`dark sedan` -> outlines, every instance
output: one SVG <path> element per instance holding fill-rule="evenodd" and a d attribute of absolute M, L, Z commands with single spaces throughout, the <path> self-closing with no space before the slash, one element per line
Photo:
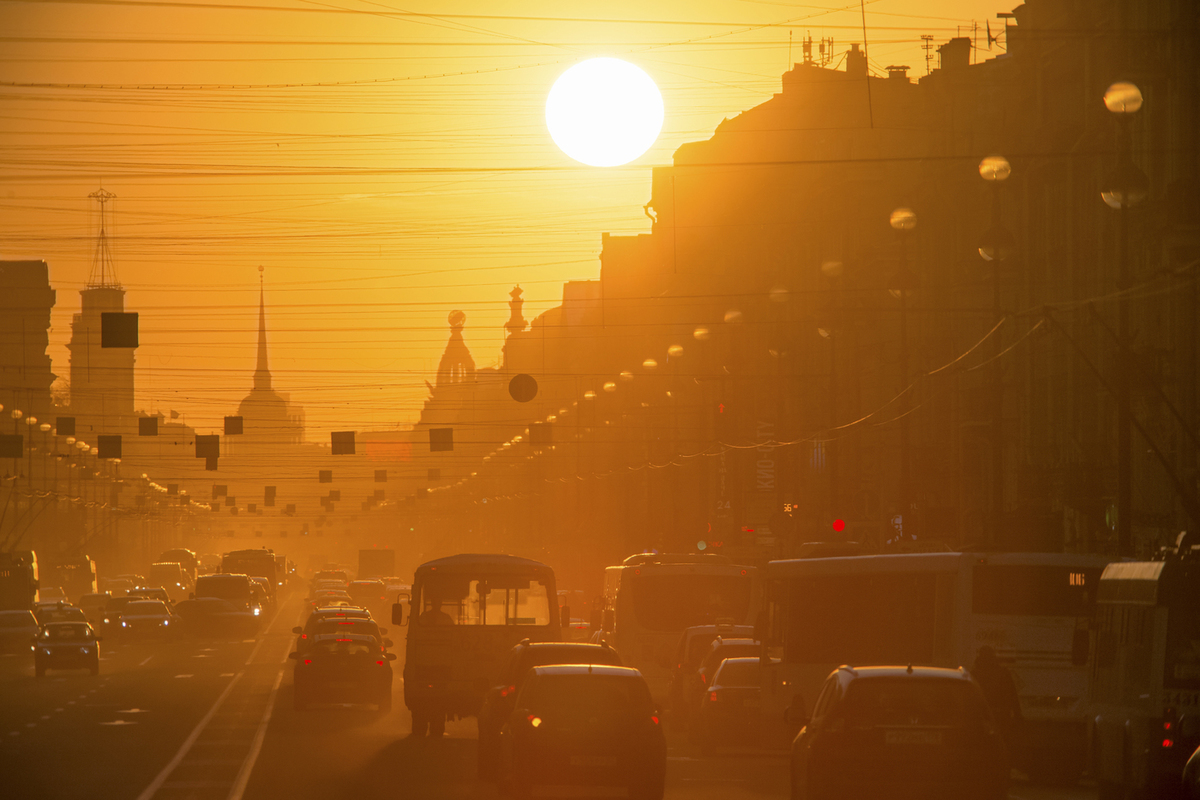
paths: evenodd
<path fill-rule="evenodd" d="M 982 691 L 965 671 L 922 667 L 842 667 L 831 673 L 817 699 L 811 716 L 792 744 L 792 798 L 807 800 L 834 798 L 926 798 L 957 797 L 999 800 L 1006 797 L 1010 768 L 1004 741 L 994 723 Z"/>
<path fill-rule="evenodd" d="M 528 796 L 538 786 L 624 786 L 634 800 L 661 800 L 664 791 L 666 744 L 660 718 L 642 674 L 632 668 L 584 665 L 554 665 L 535 668 L 517 697 L 516 707 L 502 731 L 502 760 L 500 771 L 502 787 L 517 796 Z"/>
<path fill-rule="evenodd" d="M 88 669 L 93 676 L 99 674 L 99 645 L 100 637 L 96 636 L 91 626 L 85 622 L 51 622 L 46 625 L 34 640 L 33 646 L 36 677 L 44 677 L 47 669 Z"/>
<path fill-rule="evenodd" d="M 180 602 L 174 609 L 178 621 L 178 630 L 180 635 L 202 638 L 249 638 L 255 636 L 258 630 L 258 618 L 249 610 L 222 599 L 211 597 L 203 597 Z"/>
<path fill-rule="evenodd" d="M 390 662 L 396 659 L 395 654 L 387 653 L 371 635 L 338 635 L 318 635 L 304 653 L 292 652 L 289 657 L 295 660 L 294 681 L 294 706 L 296 710 L 306 710 L 311 704 L 340 703 L 375 704 L 381 712 L 391 711 L 393 674 Z"/>

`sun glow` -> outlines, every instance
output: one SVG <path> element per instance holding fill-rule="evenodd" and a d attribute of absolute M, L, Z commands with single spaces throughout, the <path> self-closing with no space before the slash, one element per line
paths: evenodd
<path fill-rule="evenodd" d="M 615 58 L 593 58 L 573 66 L 560 75 L 550 91 L 546 105 L 546 122 L 553 141 L 571 158 L 591 166 L 605 167 L 625 164 L 641 156 L 656 140 L 661 130 L 664 116 L 663 102 L 657 86 L 645 72 L 633 64 Z"/>

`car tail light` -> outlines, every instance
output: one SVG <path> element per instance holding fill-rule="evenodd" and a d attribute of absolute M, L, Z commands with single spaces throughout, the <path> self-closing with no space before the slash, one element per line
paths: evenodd
<path fill-rule="evenodd" d="M 1174 740 L 1170 738 L 1163 738 L 1161 745 L 1164 749 L 1172 748 L 1174 745 Z"/>
<path fill-rule="evenodd" d="M 304 664 L 309 665 L 312 663 L 311 659 L 305 659 Z"/>
<path fill-rule="evenodd" d="M 301 639 L 307 639 L 307 634 L 301 634 Z"/>
<path fill-rule="evenodd" d="M 510 685 L 501 690 L 500 695 L 503 698 L 515 693 L 515 686 Z"/>
<path fill-rule="evenodd" d="M 384 665 L 385 661 L 381 660 L 380 660 L 376 662 L 379 665 Z"/>
<path fill-rule="evenodd" d="M 531 714 L 528 718 L 531 726 L 535 728 L 540 726 L 542 720 L 538 717 Z"/>
<path fill-rule="evenodd" d="M 709 693 L 709 698 L 708 698 L 710 702 L 718 702 L 718 695 L 715 691 Z"/>
<path fill-rule="evenodd" d="M 650 718 L 652 723 L 657 726 L 660 722 L 659 717 L 653 714 Z"/>

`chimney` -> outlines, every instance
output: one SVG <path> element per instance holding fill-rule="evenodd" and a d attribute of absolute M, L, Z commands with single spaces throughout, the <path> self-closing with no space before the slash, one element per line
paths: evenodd
<path fill-rule="evenodd" d="M 938 48 L 939 60 L 939 68 L 948 71 L 955 71 L 966 69 L 970 62 L 971 40 L 967 37 L 955 37 Z"/>
<path fill-rule="evenodd" d="M 886 67 L 889 79 L 903 82 L 907 82 L 907 70 L 911 68 L 906 65 L 890 65 Z"/>
<path fill-rule="evenodd" d="M 855 77 L 866 77 L 868 73 L 866 55 L 860 48 L 859 44 L 856 43 L 851 45 L 851 50 L 847 53 L 846 66 L 846 71 L 847 75 Z"/>

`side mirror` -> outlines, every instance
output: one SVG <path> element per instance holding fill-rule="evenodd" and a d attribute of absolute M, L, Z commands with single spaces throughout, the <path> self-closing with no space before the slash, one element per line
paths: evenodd
<path fill-rule="evenodd" d="M 298 652 L 291 652 L 288 656 L 289 659 L 296 659 L 300 656 Z"/>
<path fill-rule="evenodd" d="M 562 606 L 560 611 L 561 627 L 565 628 L 569 628 L 571 623 L 571 611 L 570 606 Z"/>
<path fill-rule="evenodd" d="M 397 660 L 397 655 L 393 653 L 385 653 L 385 659 L 389 661 L 393 661 Z"/>
<path fill-rule="evenodd" d="M 391 621 L 393 625 L 403 625 L 404 614 L 403 611 L 403 604 L 399 602 L 392 604 L 392 610 Z"/>
<path fill-rule="evenodd" d="M 386 628 L 380 627 L 379 630 L 381 636 L 386 635 L 388 631 Z"/>
<path fill-rule="evenodd" d="M 385 638 L 381 641 L 384 647 L 390 648 L 394 646 L 394 642 L 391 639 Z"/>
<path fill-rule="evenodd" d="M 303 634 L 304 630 L 302 627 L 297 626 L 292 629 L 292 633 L 295 634 L 299 635 Z"/>

